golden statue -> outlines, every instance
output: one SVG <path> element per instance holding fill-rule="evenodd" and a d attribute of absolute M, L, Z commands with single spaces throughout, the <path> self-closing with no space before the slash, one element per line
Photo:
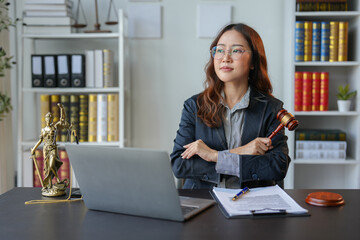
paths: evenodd
<path fill-rule="evenodd" d="M 62 104 L 59 103 L 57 104 L 60 109 L 60 120 L 54 124 L 53 121 L 54 118 L 52 113 L 48 112 L 45 117 L 46 126 L 41 129 L 41 133 L 39 141 L 36 144 L 31 150 L 31 156 L 34 162 L 37 173 L 41 182 L 42 188 L 42 196 L 49 196 L 53 197 L 57 196 L 61 196 L 66 194 L 65 190 L 69 183 L 67 179 L 61 180 L 58 175 L 58 170 L 63 163 L 59 160 L 58 151 L 56 140 L 57 133 L 62 129 L 64 129 L 71 133 L 72 123 L 71 124 L 65 120 L 65 112 L 64 108 Z M 35 151 L 42 142 L 44 142 L 43 152 L 44 160 L 44 180 L 42 178 L 35 159 Z M 75 129 L 72 131 L 77 141 L 77 135 Z M 57 182 L 53 185 L 52 180 L 55 176 Z"/>

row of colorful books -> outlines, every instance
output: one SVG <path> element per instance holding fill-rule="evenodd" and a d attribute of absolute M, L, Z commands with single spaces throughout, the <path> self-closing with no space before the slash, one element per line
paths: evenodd
<path fill-rule="evenodd" d="M 347 11 L 348 7 L 347 0 L 296 0 L 296 11 L 300 12 L 305 11 Z"/>
<path fill-rule="evenodd" d="M 60 118 L 60 110 L 57 104 L 60 103 L 64 106 L 67 121 L 73 123 L 73 129 L 76 130 L 80 142 L 111 142 L 119 140 L 119 101 L 118 94 L 83 94 L 79 95 L 40 95 L 41 119 L 42 128 L 46 126 L 45 115 L 50 111 L 54 116 L 54 122 L 57 122 Z M 71 132 L 64 130 L 57 134 L 57 141 L 61 142 L 65 142 L 69 141 Z M 71 142 L 75 140 L 74 135 L 71 135 Z"/>
<path fill-rule="evenodd" d="M 34 161 L 30 157 L 30 151 L 26 151 L 23 156 L 23 187 L 42 187 L 40 178 L 38 173 Z M 58 175 L 61 180 L 68 179 L 69 186 L 68 187 L 72 186 L 73 187 L 79 187 L 76 179 L 74 173 L 70 171 L 70 165 L 68 156 L 66 150 L 62 148 L 58 149 L 58 154 L 59 160 L 63 163 L 58 170 Z M 40 173 L 41 179 L 44 179 L 44 162 L 43 149 L 39 148 L 35 150 L 35 160 Z M 56 179 L 54 178 L 52 183 L 56 183 Z"/>
<path fill-rule="evenodd" d="M 75 29 L 71 26 L 74 22 L 72 12 L 73 2 L 69 0 L 54 0 L 50 1 L 42 0 L 25 0 L 24 5 L 24 14 L 23 18 L 24 26 L 24 34 L 67 34 L 75 32 Z"/>
<path fill-rule="evenodd" d="M 96 50 L 85 50 L 85 54 L 80 54 L 34 55 L 31 56 L 31 61 L 32 87 L 44 87 L 51 88 L 60 87 L 64 88 L 71 87 L 87 87 L 92 88 L 115 87 L 117 86 L 114 75 L 114 58 L 113 51 L 109 49 L 98 49 Z"/>
<path fill-rule="evenodd" d="M 296 159 L 324 159 L 331 160 L 329 159 L 346 160 L 346 149 L 347 145 L 346 141 L 306 141 L 296 140 L 296 149 L 295 151 Z"/>
<path fill-rule="evenodd" d="M 329 72 L 295 72 L 295 86 L 294 103 L 294 107 L 295 111 L 328 111 L 328 101 L 329 79 Z"/>
<path fill-rule="evenodd" d="M 330 61 L 328 62 L 344 61 L 348 61 L 348 22 L 344 21 L 332 21 L 328 22 L 324 21 L 322 22 L 314 21 L 296 21 L 295 32 L 295 62 L 310 61 Z"/>

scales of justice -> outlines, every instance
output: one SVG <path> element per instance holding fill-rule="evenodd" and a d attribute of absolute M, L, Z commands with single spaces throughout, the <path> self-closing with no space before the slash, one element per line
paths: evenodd
<path fill-rule="evenodd" d="M 83 28 L 87 26 L 86 14 L 85 13 L 82 5 L 81 0 L 78 0 L 77 5 L 75 17 L 75 22 L 72 26 L 72 27 L 77 28 Z M 118 17 L 116 8 L 114 3 L 113 0 L 110 0 L 110 2 L 108 10 L 107 20 L 105 22 L 106 25 L 114 25 L 118 24 Z M 94 29 L 92 30 L 85 30 L 84 33 L 109 33 L 112 31 L 110 30 L 106 30 L 100 29 L 101 25 L 99 22 L 98 6 L 98 2 L 99 1 L 95 0 L 95 12 L 96 22 L 94 25 Z M 114 16 L 110 16 L 113 11 Z"/>
<path fill-rule="evenodd" d="M 76 130 L 72 130 L 73 124 L 65 120 L 65 112 L 64 108 L 62 104 L 59 103 L 57 104 L 60 109 L 60 119 L 57 123 L 53 123 L 54 118 L 52 113 L 48 112 L 45 117 L 46 126 L 41 129 L 41 133 L 39 141 L 36 144 L 31 150 L 31 158 L 33 159 L 35 167 L 41 183 L 42 189 L 42 195 L 48 197 L 52 197 L 61 196 L 66 194 L 66 188 L 69 184 L 69 180 L 65 179 L 61 180 L 58 175 L 58 171 L 60 167 L 63 163 L 60 161 L 58 151 L 56 140 L 57 134 L 60 130 L 67 130 L 69 138 L 70 133 L 74 135 L 76 141 L 78 144 L 78 139 L 77 135 Z M 43 141 L 44 145 L 43 147 L 44 165 L 44 179 L 42 179 L 39 168 L 36 161 L 35 156 L 35 151 Z M 57 179 L 55 184 L 52 183 L 53 178 Z"/>

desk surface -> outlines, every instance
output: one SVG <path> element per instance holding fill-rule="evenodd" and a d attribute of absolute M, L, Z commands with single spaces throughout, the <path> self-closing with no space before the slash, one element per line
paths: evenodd
<path fill-rule="evenodd" d="M 176 239 L 274 239 L 360 239 L 360 190 L 328 190 L 341 194 L 346 202 L 344 206 L 324 208 L 307 205 L 304 201 L 308 193 L 318 190 L 287 190 L 285 191 L 303 207 L 309 210 L 311 217 L 260 218 L 256 219 L 226 219 L 219 210 L 218 206 L 214 206 L 189 221 L 182 223 L 103 212 L 88 210 L 82 202 L 33 205 L 24 205 L 25 200 L 41 199 L 40 188 L 15 188 L 0 196 L 0 239 L 63 239 Z M 179 190 L 180 195 L 207 198 L 211 198 L 207 190 Z"/>

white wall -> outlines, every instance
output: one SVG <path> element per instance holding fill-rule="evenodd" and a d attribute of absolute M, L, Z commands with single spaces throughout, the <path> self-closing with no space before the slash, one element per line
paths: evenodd
<path fill-rule="evenodd" d="M 233 22 L 243 22 L 253 27 L 263 39 L 268 59 L 269 74 L 274 88 L 274 95 L 282 100 L 283 94 L 283 76 L 282 72 L 283 60 L 283 0 L 238 0 L 220 1 L 210 0 L 206 1 L 196 0 L 163 0 L 156 2 L 142 4 L 160 4 L 162 8 L 162 22 L 163 37 L 159 39 L 134 39 L 130 40 L 131 62 L 131 85 L 132 97 L 131 101 L 132 115 L 132 146 L 139 147 L 162 149 L 171 152 L 175 135 L 179 124 L 183 102 L 189 97 L 203 90 L 203 83 L 205 78 L 204 67 L 209 57 L 208 51 L 212 39 L 200 39 L 196 37 L 196 8 L 199 3 L 219 3 L 224 2 L 233 4 Z M 83 7 L 87 15 L 88 29 L 92 29 L 94 22 L 94 0 L 82 0 Z M 117 29 L 102 24 L 105 21 L 110 0 L 99 0 L 99 19 L 103 29 Z M 128 0 L 114 0 L 116 7 L 127 9 Z M 77 0 L 73 0 L 75 12 Z"/>

